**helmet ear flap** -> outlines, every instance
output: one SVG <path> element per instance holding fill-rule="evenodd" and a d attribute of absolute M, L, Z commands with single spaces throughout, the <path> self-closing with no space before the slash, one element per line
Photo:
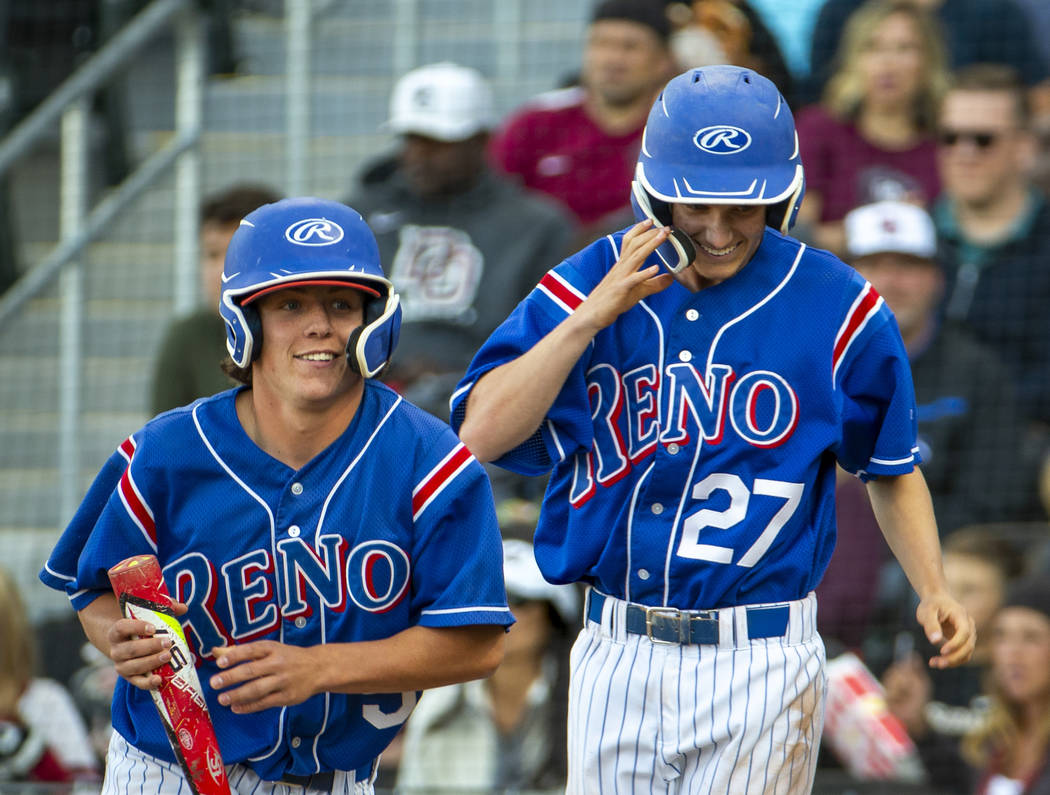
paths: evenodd
<path fill-rule="evenodd" d="M 250 355 L 248 359 L 248 365 L 259 357 L 261 352 L 262 340 L 262 327 L 261 318 L 256 308 L 252 306 L 242 306 L 241 310 L 244 317 L 247 335 L 247 345 L 250 351 Z"/>
<path fill-rule="evenodd" d="M 667 226 L 671 230 L 667 240 L 658 247 L 655 252 L 671 273 L 678 273 L 692 263 L 696 255 L 694 244 L 686 234 L 671 224 L 671 209 L 667 203 L 654 198 L 647 192 L 638 180 L 633 180 L 631 191 L 631 201 L 636 219 L 640 221 L 648 219 L 658 226 Z"/>
<path fill-rule="evenodd" d="M 398 294 L 391 289 L 385 299 L 378 298 L 365 302 L 364 322 L 349 335 L 346 347 L 347 362 L 351 370 L 367 378 L 378 377 L 386 368 L 398 341 L 402 312 Z"/>

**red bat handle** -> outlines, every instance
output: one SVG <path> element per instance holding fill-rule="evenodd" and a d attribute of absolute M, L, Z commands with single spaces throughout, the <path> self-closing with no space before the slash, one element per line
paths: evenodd
<path fill-rule="evenodd" d="M 171 636 L 170 660 L 153 671 L 163 679 L 159 689 L 151 693 L 174 752 L 195 795 L 231 795 L 217 740 L 185 636 L 171 606 L 172 601 L 165 585 L 158 559 L 152 555 L 139 555 L 122 560 L 108 571 L 112 587 L 118 598 L 123 615 L 147 621 L 155 626 L 157 635 L 167 633 Z"/>

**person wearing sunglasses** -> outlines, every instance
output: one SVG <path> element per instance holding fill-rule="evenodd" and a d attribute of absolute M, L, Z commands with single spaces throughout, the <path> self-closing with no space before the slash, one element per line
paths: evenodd
<path fill-rule="evenodd" d="M 1036 150 L 1027 93 L 1015 72 L 1007 66 L 983 64 L 960 70 L 942 105 L 938 125 L 938 165 L 944 189 L 933 211 L 948 281 L 944 310 L 949 319 L 962 322 L 981 340 L 996 350 L 1016 379 L 1023 411 L 1033 430 L 1050 422 L 1050 314 L 1045 310 L 1050 299 L 1050 208 L 1044 195 L 1033 186 L 1033 169 Z"/>

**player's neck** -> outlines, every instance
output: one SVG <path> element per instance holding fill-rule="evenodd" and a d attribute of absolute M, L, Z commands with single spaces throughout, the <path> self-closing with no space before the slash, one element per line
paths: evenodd
<path fill-rule="evenodd" d="M 264 390 L 246 389 L 238 395 L 236 406 L 238 418 L 247 434 L 264 452 L 295 470 L 300 469 L 335 441 L 346 429 L 356 413 L 362 399 L 364 383 L 362 379 L 356 383 L 349 394 L 345 394 L 327 406 L 298 406 L 271 397 Z"/>
<path fill-rule="evenodd" d="M 584 107 L 587 114 L 604 133 L 614 136 L 625 135 L 641 127 L 645 121 L 652 103 L 652 97 L 647 94 L 635 102 L 621 105 L 613 104 L 605 100 L 593 92 L 588 92 Z"/>
<path fill-rule="evenodd" d="M 1005 187 L 990 197 L 988 201 L 979 202 L 975 201 L 967 202 L 956 200 L 953 208 L 959 225 L 966 239 L 975 243 L 989 245 L 998 243 L 1005 239 L 1015 227 L 1028 206 L 1029 196 L 1028 186 L 1019 181 Z"/>

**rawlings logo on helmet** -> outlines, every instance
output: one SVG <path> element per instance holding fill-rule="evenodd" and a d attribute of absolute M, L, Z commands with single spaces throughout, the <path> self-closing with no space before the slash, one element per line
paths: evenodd
<path fill-rule="evenodd" d="M 743 151 L 749 147 L 752 141 L 750 134 L 742 128 L 730 125 L 712 125 L 697 131 L 693 139 L 697 147 L 706 152 L 719 155 L 735 154 Z"/>
<path fill-rule="evenodd" d="M 335 244 L 342 240 L 344 235 L 343 229 L 335 222 L 322 218 L 311 218 L 298 221 L 287 228 L 285 232 L 285 237 L 289 242 L 300 245 L 313 246 L 323 246 Z"/>

